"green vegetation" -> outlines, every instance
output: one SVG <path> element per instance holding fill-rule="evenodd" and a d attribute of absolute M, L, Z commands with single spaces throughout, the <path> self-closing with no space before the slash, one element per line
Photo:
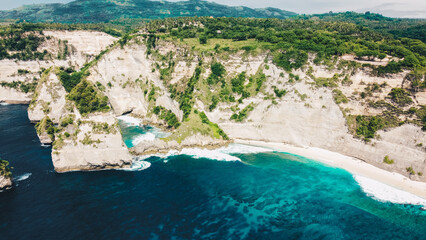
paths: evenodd
<path fill-rule="evenodd" d="M 410 96 L 409 92 L 404 89 L 400 88 L 393 88 L 389 94 L 390 97 L 392 101 L 401 106 L 405 106 L 411 104 L 413 101 Z"/>
<path fill-rule="evenodd" d="M 167 122 L 168 127 L 170 128 L 172 127 L 176 129 L 180 126 L 180 123 L 176 116 L 172 111 L 165 108 L 161 106 L 155 106 L 153 110 L 154 114 L 156 114 L 161 119 Z"/>
<path fill-rule="evenodd" d="M 230 119 L 235 121 L 237 122 L 241 122 L 247 118 L 249 113 L 254 110 L 254 105 L 252 104 L 250 104 L 247 106 L 242 110 L 238 113 L 233 113 Z"/>
<path fill-rule="evenodd" d="M 333 95 L 335 103 L 338 104 L 344 103 L 348 103 L 349 100 L 348 99 L 341 91 L 342 90 L 336 89 L 333 90 Z"/>
<path fill-rule="evenodd" d="M 337 74 L 336 74 L 331 78 L 323 78 L 325 77 L 314 78 L 315 83 L 317 87 L 328 87 L 333 88 L 338 86 L 339 79 Z"/>
<path fill-rule="evenodd" d="M 198 113 L 202 121 L 202 123 L 207 124 L 211 127 L 214 133 L 214 135 L 216 138 L 218 134 L 220 136 L 225 140 L 229 140 L 229 138 L 226 134 L 217 124 L 210 121 L 204 112 L 200 112 Z"/>
<path fill-rule="evenodd" d="M 387 164 L 393 164 L 394 162 L 394 160 L 389 158 L 390 157 L 386 155 L 384 158 L 383 162 Z"/>
<path fill-rule="evenodd" d="M 66 68 L 68 69 L 61 69 L 57 74 L 61 82 L 65 89 L 68 93 L 71 92 L 72 89 L 79 84 L 82 79 L 87 75 L 85 72 L 81 71 L 77 72 L 75 71 L 71 68 Z"/>
<path fill-rule="evenodd" d="M 60 125 L 61 127 L 65 127 L 69 125 L 72 125 L 74 121 L 75 115 L 71 114 L 69 115 L 68 115 L 65 117 L 61 119 Z"/>
<path fill-rule="evenodd" d="M 211 64 L 211 73 L 207 79 L 207 83 L 210 85 L 218 83 L 220 81 L 224 82 L 224 78 L 223 77 L 226 72 L 225 68 L 224 67 L 221 63 L 215 62 Z"/>
<path fill-rule="evenodd" d="M 286 95 L 287 94 L 287 90 L 285 89 L 279 90 L 281 89 L 279 89 L 275 86 L 273 86 L 274 94 L 275 92 L 276 97 L 280 98 Z"/>
<path fill-rule="evenodd" d="M 9 162 L 5 160 L 0 159 L 0 175 L 7 178 L 11 178 L 12 176 L 12 171 L 11 173 L 12 168 L 9 166 Z"/>
<path fill-rule="evenodd" d="M 186 120 L 191 112 L 193 103 L 192 101 L 195 84 L 199 81 L 201 73 L 201 68 L 202 62 L 199 62 L 199 63 L 195 70 L 193 75 L 189 80 L 185 89 L 184 92 L 179 92 L 175 93 L 177 94 L 180 109 L 183 111 L 183 119 Z M 172 93 L 173 95 L 173 91 L 171 91 Z"/>
<path fill-rule="evenodd" d="M 74 87 L 68 95 L 67 98 L 74 101 L 77 107 L 81 114 L 85 114 L 98 111 L 104 112 L 110 110 L 108 103 L 108 98 L 100 93 L 91 83 L 86 80 L 82 80 L 79 84 Z"/>
<path fill-rule="evenodd" d="M 95 140 L 91 139 L 91 136 L 90 135 L 86 133 L 84 139 L 79 141 L 84 145 L 90 145 L 98 143 L 97 144 L 101 143 L 101 141 L 99 139 Z"/>
<path fill-rule="evenodd" d="M 412 167 L 410 166 L 411 167 L 407 167 L 406 170 L 410 175 L 415 175 L 416 173 Z"/>
<path fill-rule="evenodd" d="M 422 105 L 424 106 L 422 106 L 418 109 L 416 109 L 415 113 L 418 118 L 420 119 L 419 124 L 420 125 L 422 126 L 422 130 L 425 131 L 426 131 L 426 106 Z"/>
<path fill-rule="evenodd" d="M 367 27 L 374 30 L 387 35 L 391 35 L 397 38 L 408 38 L 419 39 L 426 43 L 426 35 L 424 34 L 426 26 L 424 20 L 421 19 L 393 18 L 386 17 L 379 14 L 372 13 L 368 12 L 363 13 L 349 12 L 345 12 L 341 13 L 331 13 L 308 15 L 299 15 L 294 18 L 301 19 L 320 19 L 324 21 L 335 22 L 347 22 L 356 24 L 363 27 Z"/>
<path fill-rule="evenodd" d="M 41 9 L 39 5 L 30 5 L 9 11 L 0 11 L 0 19 L 19 19 L 31 22 L 50 22 L 73 23 L 110 23 L 127 26 L 140 24 L 143 20 L 175 17 L 198 16 L 207 16 L 220 17 L 224 16 L 233 17 L 257 17 L 266 18 L 272 16 L 278 18 L 287 18 L 296 14 L 275 8 L 259 9 L 232 7 L 206 1 L 198 1 L 195 3 L 191 1 L 172 2 L 166 1 L 161 2 L 157 1 L 151 1 L 129 0 L 124 1 L 118 0 L 92 0 L 88 1 L 84 0 L 77 0 L 66 4 L 45 4 Z M 161 32 L 161 27 L 157 30 Z"/>
<path fill-rule="evenodd" d="M 285 69 L 286 71 L 290 71 L 293 69 L 298 69 L 305 65 L 308 59 L 308 55 L 306 51 L 293 48 L 289 48 L 291 49 L 288 49 L 283 52 L 276 53 L 273 60 L 276 65 L 281 67 Z"/>
<path fill-rule="evenodd" d="M 37 84 L 37 81 L 35 80 L 29 83 L 28 83 L 20 81 L 6 82 L 0 82 L 0 86 L 5 87 L 16 89 L 21 91 L 25 93 L 32 92 L 34 92 L 36 88 Z"/>
<path fill-rule="evenodd" d="M 426 68 L 425 43 L 419 40 L 405 38 L 395 39 L 390 35 L 381 33 L 355 24 L 342 21 L 324 21 L 300 19 L 289 19 L 285 20 L 275 19 L 214 18 L 199 17 L 195 18 L 172 19 L 151 21 L 145 25 L 150 32 L 158 32 L 160 27 L 165 38 L 178 39 L 197 50 L 218 52 L 241 49 L 248 52 L 259 48 L 270 51 L 274 63 L 288 71 L 300 68 L 307 63 L 308 54 L 314 54 L 316 64 L 327 64 L 332 65 L 332 61 L 336 61 L 338 56 L 345 54 L 353 54 L 359 58 L 372 60 L 375 58 L 382 59 L 388 55 L 402 59 L 398 61 L 392 61 L 385 66 L 363 65 L 372 69 L 376 75 L 382 75 L 399 72 L 404 69 L 422 69 Z M 249 41 L 249 43 L 241 44 L 239 48 L 226 46 L 233 39 L 231 46 L 244 41 Z M 199 44 L 200 35 L 209 39 L 206 44 Z M 190 21 L 200 24 L 186 24 Z"/>
<path fill-rule="evenodd" d="M 29 73 L 31 72 L 25 69 L 18 69 L 17 73 L 19 74 L 17 75 L 24 75 Z"/>
<path fill-rule="evenodd" d="M 89 122 L 92 126 L 92 132 L 96 134 L 108 134 L 112 133 L 114 134 L 117 132 L 115 124 L 109 125 L 108 123 L 104 122 Z"/>
<path fill-rule="evenodd" d="M 150 91 L 148 95 L 148 101 L 150 101 L 154 100 L 155 94 L 155 88 L 156 87 L 152 86 Z"/>
<path fill-rule="evenodd" d="M 39 122 L 35 125 L 36 130 L 39 135 L 40 135 L 45 132 L 46 132 L 52 141 L 54 141 L 55 137 L 55 133 L 56 133 L 58 129 L 56 128 L 51 120 L 48 116 L 46 116 Z"/>
<path fill-rule="evenodd" d="M 380 115 L 374 116 L 365 116 L 361 115 L 355 116 L 357 117 L 351 116 L 347 117 L 348 122 L 354 122 L 354 126 L 350 127 L 350 128 L 354 127 L 356 136 L 363 138 L 367 142 L 376 136 L 376 131 L 386 128 L 399 126 L 401 123 L 398 118 L 398 114 L 396 114 L 391 111 L 387 110 Z M 355 117 L 352 121 L 351 117 Z"/>
<path fill-rule="evenodd" d="M 213 138 L 227 140 L 228 138 L 225 133 L 221 130 L 217 124 L 210 122 L 204 113 L 195 110 L 191 111 L 187 118 L 172 134 L 172 135 L 164 139 L 167 141 L 174 140 L 180 143 L 185 139 L 198 133 L 205 136 L 209 136 Z"/>
<path fill-rule="evenodd" d="M 375 137 L 376 130 L 377 131 L 381 129 L 384 128 L 385 125 L 382 118 L 374 116 L 370 117 L 371 116 L 357 116 L 356 119 L 357 124 L 356 133 L 359 136 L 361 136 L 367 141 Z"/>
<path fill-rule="evenodd" d="M 43 60 L 48 53 L 46 50 L 42 52 L 38 52 L 38 48 L 45 39 L 41 32 L 35 32 L 23 25 L 12 24 L 12 25 L 0 27 L 0 59 L 14 59 L 27 61 L 28 60 Z M 19 70 L 17 74 L 24 74 L 29 72 L 22 72 L 21 68 L 21 73 Z"/>

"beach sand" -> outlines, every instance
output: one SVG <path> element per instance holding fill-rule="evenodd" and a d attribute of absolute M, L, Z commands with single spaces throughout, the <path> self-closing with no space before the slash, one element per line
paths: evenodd
<path fill-rule="evenodd" d="M 236 139 L 235 143 L 245 144 L 269 148 L 279 151 L 290 153 L 305 157 L 310 159 L 315 160 L 330 166 L 343 169 L 356 176 L 371 179 L 392 187 L 412 194 L 424 199 L 422 206 L 426 204 L 426 182 L 421 182 L 413 181 L 406 177 L 400 174 L 387 171 L 376 167 L 358 159 L 323 149 L 310 147 L 305 148 L 297 147 L 281 143 L 245 140 Z"/>

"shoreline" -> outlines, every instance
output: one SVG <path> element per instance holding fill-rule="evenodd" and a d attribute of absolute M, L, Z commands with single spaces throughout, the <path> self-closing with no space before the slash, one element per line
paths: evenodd
<path fill-rule="evenodd" d="M 355 176 L 359 176 L 368 178 L 406 192 L 413 194 L 426 200 L 426 183 L 411 180 L 401 174 L 387 171 L 369 164 L 361 160 L 338 153 L 319 148 L 311 147 L 306 148 L 298 147 L 287 144 L 274 142 L 270 142 L 251 140 L 235 139 L 235 143 L 245 144 L 255 146 L 264 147 L 305 157 L 322 163 L 332 167 L 343 169 Z"/>

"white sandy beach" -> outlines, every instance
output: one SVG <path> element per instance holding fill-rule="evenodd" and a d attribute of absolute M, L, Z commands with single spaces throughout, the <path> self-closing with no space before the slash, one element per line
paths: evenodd
<path fill-rule="evenodd" d="M 387 185 L 392 187 L 396 190 L 403 190 L 393 192 L 394 197 L 390 197 L 391 199 L 382 198 L 385 201 L 391 201 L 401 203 L 409 203 L 426 205 L 426 183 L 422 182 L 413 181 L 402 175 L 401 174 L 389 172 L 366 163 L 360 160 L 337 153 L 322 149 L 310 147 L 306 148 L 297 147 L 281 143 L 245 140 L 238 139 L 234 142 L 238 143 L 271 148 L 275 150 L 294 154 L 318 161 L 331 166 L 343 169 L 355 175 L 355 180 L 359 175 L 361 182 L 357 179 L 364 191 L 370 195 L 375 195 L 379 198 L 375 193 L 369 191 L 369 186 L 363 186 L 363 184 L 368 184 L 372 187 L 377 189 L 373 191 L 378 194 L 386 190 Z M 409 193 L 411 196 L 404 197 L 402 191 Z M 368 179 L 375 180 L 373 181 L 368 181 Z M 417 196 L 421 198 L 416 198 Z"/>

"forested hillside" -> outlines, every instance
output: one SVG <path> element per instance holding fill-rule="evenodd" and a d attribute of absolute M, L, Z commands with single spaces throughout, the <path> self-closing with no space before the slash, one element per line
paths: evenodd
<path fill-rule="evenodd" d="M 379 14 L 367 12 L 363 14 L 362 13 L 348 12 L 342 13 L 328 13 L 324 14 L 304 15 L 300 15 L 293 17 L 299 19 L 309 19 L 313 20 L 318 19 L 331 22 L 338 21 L 354 23 L 360 26 L 364 26 L 384 34 L 390 34 L 397 38 L 408 37 L 408 38 L 419 39 L 426 43 L 426 20 L 422 19 L 410 19 L 392 18 L 383 16 Z"/>
<path fill-rule="evenodd" d="M 89 1 L 81 0 L 77 0 L 66 4 L 50 4 L 30 5 L 9 11 L 0 11 L 0 19 L 10 19 L 34 22 L 77 23 L 93 23 L 106 22 L 118 19 L 154 19 L 175 17 L 188 16 L 239 17 L 274 18 L 287 18 L 296 14 L 294 13 L 275 8 L 255 9 L 244 7 L 232 7 L 211 2 L 195 0 L 176 2 L 141 0 L 93 0 Z"/>

